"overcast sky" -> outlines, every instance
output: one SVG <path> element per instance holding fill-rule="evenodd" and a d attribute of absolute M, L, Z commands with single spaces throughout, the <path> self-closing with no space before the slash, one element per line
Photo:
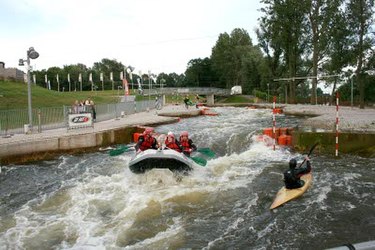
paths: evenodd
<path fill-rule="evenodd" d="M 254 31 L 258 23 L 260 4 L 258 0 L 106 0 L 0 0 L 0 61 L 4 61 L 7 67 L 25 68 L 18 66 L 18 59 L 25 59 L 27 49 L 32 46 L 39 52 L 40 57 L 30 63 L 38 70 L 46 69 L 55 66 L 61 67 L 72 64 L 82 63 L 89 67 L 104 58 L 115 59 L 126 65 L 134 66 L 137 73 L 141 71 L 145 73 L 150 70 L 154 73 L 184 73 L 189 59 L 209 57 L 220 33 L 229 33 L 236 28 L 242 28 L 248 31 L 255 44 L 256 36 Z"/>

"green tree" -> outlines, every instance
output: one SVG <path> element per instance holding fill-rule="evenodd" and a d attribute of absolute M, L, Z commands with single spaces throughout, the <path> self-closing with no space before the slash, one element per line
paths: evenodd
<path fill-rule="evenodd" d="M 374 0 L 349 0 L 346 11 L 346 18 L 352 31 L 350 38 L 352 42 L 352 50 L 355 56 L 355 60 L 353 63 L 356 67 L 355 73 L 359 88 L 360 96 L 360 108 L 363 109 L 365 102 L 365 84 L 364 79 L 367 61 L 366 56 L 374 45 L 375 44 L 374 37 L 374 33 L 371 33 L 371 28 L 374 23 Z"/>

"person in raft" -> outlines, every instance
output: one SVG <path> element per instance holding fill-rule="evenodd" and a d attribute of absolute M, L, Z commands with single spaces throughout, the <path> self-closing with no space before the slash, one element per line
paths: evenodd
<path fill-rule="evenodd" d="M 158 147 L 157 141 L 153 136 L 154 129 L 152 128 L 146 128 L 143 133 L 143 134 L 139 136 L 137 144 L 136 143 L 135 148 L 138 153 L 139 149 L 140 151 L 144 151 L 148 149 L 157 149 Z"/>
<path fill-rule="evenodd" d="M 167 136 L 165 140 L 165 145 L 167 149 L 172 149 L 178 152 L 182 152 L 182 148 L 179 142 L 175 139 L 175 135 L 171 132 L 168 132 Z"/>
<path fill-rule="evenodd" d="M 194 142 L 190 139 L 187 131 L 182 131 L 180 135 L 180 141 L 179 141 L 182 148 L 182 152 L 187 156 L 190 156 L 190 153 L 196 150 L 198 148 L 192 143 Z"/>
<path fill-rule="evenodd" d="M 300 179 L 301 176 L 310 172 L 311 170 L 311 166 L 309 157 L 306 156 L 306 165 L 303 167 L 296 168 L 297 164 L 297 162 L 294 158 L 289 161 L 289 169 L 284 172 L 284 179 L 285 187 L 288 189 L 293 189 L 302 187 L 304 185 L 304 181 Z"/>

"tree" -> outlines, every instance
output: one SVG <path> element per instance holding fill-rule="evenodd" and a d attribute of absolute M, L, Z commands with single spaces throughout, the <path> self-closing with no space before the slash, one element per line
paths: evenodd
<path fill-rule="evenodd" d="M 189 61 L 187 68 L 185 72 L 185 84 L 186 86 L 209 87 L 214 86 L 216 81 L 217 81 L 217 77 L 213 70 L 212 69 L 212 60 L 207 57 L 203 59 L 197 58 L 199 59 L 193 59 Z"/>
<path fill-rule="evenodd" d="M 275 59 L 281 58 L 283 63 L 282 70 L 278 71 L 278 77 L 286 76 L 291 78 L 296 76 L 303 68 L 304 64 L 301 57 L 306 54 L 309 35 L 306 14 L 308 10 L 308 5 L 306 1 L 294 0 L 287 0 L 283 1 L 279 0 L 263 0 L 262 2 L 266 6 L 260 10 L 267 15 L 261 19 L 261 25 L 263 32 L 258 33 L 263 37 L 263 42 L 268 42 L 275 51 Z M 296 81 L 289 81 L 289 102 L 294 103 L 295 99 Z M 269 32 L 264 30 L 269 28 Z M 265 49 L 265 44 L 261 47 Z"/>
<path fill-rule="evenodd" d="M 258 70 L 258 66 L 262 57 L 259 47 L 254 47 L 247 31 L 237 28 L 232 31 L 230 35 L 226 33 L 220 34 L 218 40 L 212 50 L 211 58 L 212 62 L 212 69 L 218 80 L 216 86 L 219 87 L 230 88 L 235 85 L 241 85 L 244 91 L 250 93 L 255 86 L 259 86 L 260 80 Z"/>
<path fill-rule="evenodd" d="M 329 24 L 333 23 L 333 19 L 337 17 L 337 13 L 341 4 L 342 0 L 309 0 L 309 5 L 308 18 L 310 26 L 311 37 L 312 59 L 312 75 L 316 77 L 312 79 L 311 104 L 314 104 L 316 99 L 318 77 L 318 69 L 319 63 L 327 54 L 328 50 L 327 50 L 332 34 L 336 32 L 336 27 L 333 27 Z"/>
<path fill-rule="evenodd" d="M 355 55 L 355 62 L 356 70 L 355 72 L 358 83 L 360 95 L 360 108 L 364 109 L 365 92 L 364 73 L 364 69 L 366 65 L 366 54 L 368 54 L 372 46 L 374 46 L 374 40 L 373 33 L 370 33 L 370 28 L 374 23 L 374 0 L 349 0 L 346 11 L 346 18 L 352 31 L 350 38 L 352 42 L 352 50 Z"/>

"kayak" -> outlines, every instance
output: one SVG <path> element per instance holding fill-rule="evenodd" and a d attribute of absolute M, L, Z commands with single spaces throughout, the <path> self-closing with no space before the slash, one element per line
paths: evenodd
<path fill-rule="evenodd" d="M 149 150 L 142 151 L 138 153 L 130 160 L 129 165 L 130 170 L 135 173 L 143 173 L 148 170 L 156 168 L 168 169 L 172 171 L 185 172 L 189 171 L 193 169 L 194 161 L 183 154 L 174 150 L 167 149 L 163 150 L 147 149 Z"/>
<path fill-rule="evenodd" d="M 306 183 L 302 187 L 294 189 L 287 189 L 284 187 L 279 190 L 270 208 L 271 209 L 272 209 L 276 208 L 289 201 L 297 198 L 303 195 L 310 186 L 312 182 L 312 175 L 313 174 L 309 173 L 302 176 L 301 175 L 301 179 Z"/>

